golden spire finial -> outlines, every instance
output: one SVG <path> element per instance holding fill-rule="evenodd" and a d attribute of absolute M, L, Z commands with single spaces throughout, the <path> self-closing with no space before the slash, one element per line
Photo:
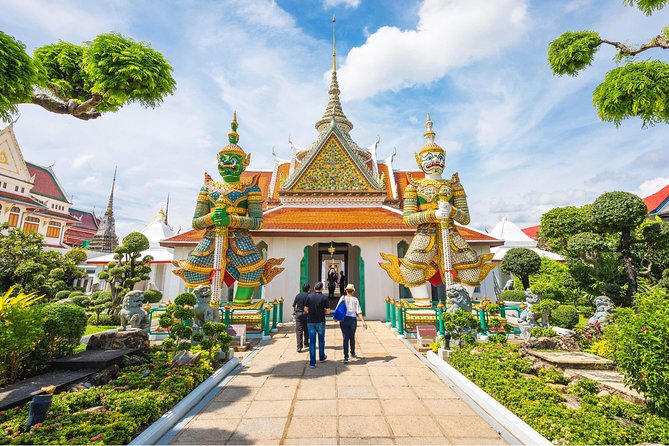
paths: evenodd
<path fill-rule="evenodd" d="M 425 122 L 426 131 L 424 134 L 424 136 L 427 140 L 430 143 L 434 143 L 435 138 L 436 134 L 433 130 L 433 123 L 431 120 L 430 114 L 428 111 L 427 115 L 426 124 Z"/>
<path fill-rule="evenodd" d="M 333 60 L 332 71 L 336 73 L 336 28 L 335 23 L 336 25 L 336 18 L 334 14 L 332 18 L 333 36 L 333 52 L 332 57 L 333 55 Z"/>

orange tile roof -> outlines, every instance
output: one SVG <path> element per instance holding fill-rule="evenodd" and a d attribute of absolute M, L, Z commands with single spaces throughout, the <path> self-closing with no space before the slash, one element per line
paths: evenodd
<path fill-rule="evenodd" d="M 649 214 L 657 210 L 664 204 L 669 200 L 669 184 L 657 192 L 643 199 L 647 207 Z"/>
<path fill-rule="evenodd" d="M 522 231 L 524 233 L 531 238 L 535 240 L 537 240 L 537 234 L 540 228 L 540 224 L 535 226 L 527 227 L 528 228 L 523 228 Z"/>
<path fill-rule="evenodd" d="M 335 233 L 365 235 L 412 235 L 416 229 L 404 225 L 402 215 L 386 207 L 360 207 L 306 208 L 281 206 L 265 214 L 263 218 L 264 224 L 261 231 L 253 231 L 254 233 L 290 236 L 305 236 L 317 233 Z M 204 231 L 200 230 L 192 230 L 172 237 L 161 242 L 163 246 L 193 245 L 198 243 L 202 238 Z M 476 230 L 458 225 L 458 230 L 465 239 L 471 242 L 495 246 L 501 245 L 503 242 Z"/>

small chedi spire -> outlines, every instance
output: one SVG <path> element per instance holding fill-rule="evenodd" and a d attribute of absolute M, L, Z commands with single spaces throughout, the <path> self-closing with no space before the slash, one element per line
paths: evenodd
<path fill-rule="evenodd" d="M 433 124 L 430 115 L 428 111 L 425 125 L 426 131 L 424 134 L 425 139 L 427 140 L 425 144 L 418 153 L 421 155 L 426 152 L 431 151 L 439 151 L 445 153 L 444 149 L 435 142 L 436 134 L 433 129 Z"/>
<path fill-rule="evenodd" d="M 109 253 L 113 252 L 118 245 L 118 238 L 115 233 L 115 221 L 113 213 L 113 205 L 115 184 L 117 169 L 115 168 L 111 190 L 106 211 L 101 220 L 96 233 L 90 242 L 89 249 L 100 252 L 105 252 Z"/>
<path fill-rule="evenodd" d="M 236 110 L 233 114 L 233 119 L 231 123 L 231 127 L 232 131 L 228 134 L 228 137 L 230 144 L 237 144 L 239 140 L 239 134 L 237 133 L 238 125 L 237 119 L 236 116 Z"/>
<path fill-rule="evenodd" d="M 330 123 L 333 117 L 338 127 L 346 132 L 351 132 L 353 125 L 344 114 L 339 97 L 340 91 L 337 79 L 336 64 L 336 31 L 335 27 L 336 19 L 333 15 L 332 21 L 333 25 L 333 42 L 331 83 L 328 91 L 329 95 L 329 100 L 324 114 L 320 120 L 314 125 L 319 133 L 329 128 Z"/>
<path fill-rule="evenodd" d="M 434 143 L 435 141 L 436 134 L 433 130 L 433 123 L 431 120 L 430 114 L 428 111 L 427 115 L 426 124 L 425 122 L 426 131 L 424 134 L 424 136 L 428 142 L 429 143 Z"/>

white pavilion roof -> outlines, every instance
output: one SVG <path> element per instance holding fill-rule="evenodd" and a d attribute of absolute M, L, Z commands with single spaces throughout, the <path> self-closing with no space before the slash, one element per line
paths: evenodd
<path fill-rule="evenodd" d="M 533 239 L 523 232 L 516 224 L 504 217 L 492 230 L 490 235 L 498 239 L 504 240 L 504 246 L 491 248 L 491 252 L 494 253 L 493 261 L 501 261 L 508 251 L 513 248 L 525 248 L 533 250 L 542 257 L 548 258 L 552 260 L 561 261 L 565 261 L 564 257 L 558 254 L 537 248 L 537 241 Z"/>

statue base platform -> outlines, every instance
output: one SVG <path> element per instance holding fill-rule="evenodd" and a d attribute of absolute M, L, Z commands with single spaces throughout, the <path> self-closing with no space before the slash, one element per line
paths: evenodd
<path fill-rule="evenodd" d="M 424 307 L 415 305 L 414 303 L 406 300 L 401 300 L 402 307 L 404 308 L 404 329 L 405 333 L 416 334 L 416 325 L 429 325 L 436 326 L 437 322 L 437 315 L 436 310 L 431 307 Z"/>
<path fill-rule="evenodd" d="M 263 332 L 263 307 L 266 301 L 262 300 L 245 305 L 232 305 L 230 319 L 230 325 L 246 325 L 246 336 L 253 337 L 262 336 Z M 225 310 L 222 309 L 223 320 L 225 320 Z"/>

